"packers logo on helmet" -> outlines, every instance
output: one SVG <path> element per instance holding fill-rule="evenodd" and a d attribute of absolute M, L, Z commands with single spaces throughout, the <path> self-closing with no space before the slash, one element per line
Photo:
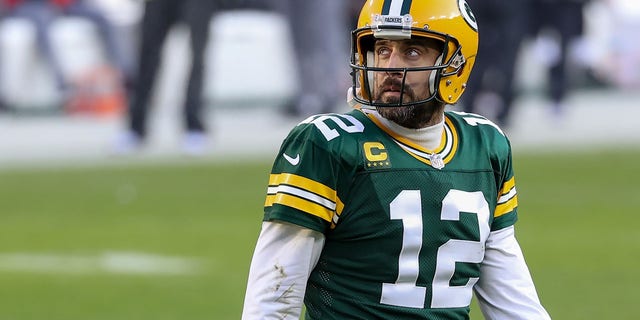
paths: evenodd
<path fill-rule="evenodd" d="M 382 107 L 391 107 L 423 104 L 434 99 L 449 104 L 456 103 L 464 91 L 476 57 L 478 46 L 477 24 L 471 8 L 465 0 L 368 0 L 364 5 L 360 13 L 357 28 L 352 33 L 351 65 L 353 82 L 352 87 L 355 101 L 367 106 Z M 433 66 L 411 67 L 401 68 L 405 78 L 409 72 L 431 71 L 429 82 L 430 96 L 421 100 L 388 104 L 375 101 L 372 93 L 374 86 L 373 74 L 377 72 L 396 71 L 375 66 L 374 61 L 373 46 L 377 39 L 399 40 L 421 38 L 435 39 L 442 44 L 442 53 Z"/>
<path fill-rule="evenodd" d="M 468 23 L 470 27 L 477 31 L 478 30 L 477 21 L 471 9 L 466 0 L 459 0 L 458 4 L 460 8 L 461 13 L 466 22 Z"/>

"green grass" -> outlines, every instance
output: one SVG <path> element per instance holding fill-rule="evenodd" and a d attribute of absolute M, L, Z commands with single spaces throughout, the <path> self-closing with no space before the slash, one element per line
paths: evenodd
<path fill-rule="evenodd" d="M 519 212 L 518 235 L 543 302 L 552 316 L 557 319 L 637 319 L 637 311 L 632 307 L 640 298 L 640 293 L 634 289 L 640 280 L 640 231 L 640 150 L 626 152 L 610 151 L 564 155 L 558 153 L 536 156 L 517 156 L 515 160 L 520 207 Z"/>
<path fill-rule="evenodd" d="M 59 255 L 73 257 L 96 257 L 109 252 L 135 252 L 192 259 L 199 262 L 200 270 L 194 273 L 166 275 L 99 272 L 30 272 L 0 267 L 0 319 L 30 320 L 123 319 L 239 319 L 249 263 L 259 228 L 270 163 L 266 161 L 239 163 L 215 161 L 174 164 L 166 164 L 0 171 L 0 255 L 23 253 Z M 640 300 L 640 293 L 634 289 L 640 278 L 636 273 L 640 268 L 640 152 L 604 151 L 599 153 L 514 155 L 520 206 L 520 219 L 517 232 L 542 301 L 555 319 L 636 319 L 633 302 Z M 471 318 L 482 319 L 475 306 Z"/>
<path fill-rule="evenodd" d="M 0 319 L 228 319 L 239 319 L 250 255 L 259 229 L 264 195 L 268 178 L 269 163 L 161 165 L 145 166 L 0 172 L 0 190 L 2 209 L 0 228 L 0 253 L 24 253 L 96 256 L 106 252 L 140 252 L 170 256 L 186 257 L 202 261 L 204 271 L 188 275 L 139 276 L 107 273 L 91 274 L 46 274 L 0 271 Z"/>

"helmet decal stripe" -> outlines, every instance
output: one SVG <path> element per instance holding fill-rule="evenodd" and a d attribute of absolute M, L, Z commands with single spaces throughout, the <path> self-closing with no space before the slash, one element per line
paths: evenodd
<path fill-rule="evenodd" d="M 413 0 L 385 0 L 383 6 L 382 12 L 381 13 L 382 15 L 401 16 L 409 13 L 412 1 Z"/>
<path fill-rule="evenodd" d="M 383 4 L 383 6 L 381 14 L 384 15 L 389 15 L 390 8 L 393 1 L 394 0 L 385 0 Z"/>
<path fill-rule="evenodd" d="M 412 0 L 404 0 L 403 3 L 401 12 L 400 16 L 401 15 L 409 14 L 410 13 L 411 3 L 412 5 Z"/>

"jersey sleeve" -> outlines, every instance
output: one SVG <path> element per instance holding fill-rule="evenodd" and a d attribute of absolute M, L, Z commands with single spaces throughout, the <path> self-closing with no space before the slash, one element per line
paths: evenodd
<path fill-rule="evenodd" d="M 344 206 L 338 194 L 339 179 L 344 179 L 345 175 L 340 159 L 339 152 L 332 149 L 328 141 L 313 124 L 304 122 L 293 129 L 284 141 L 275 159 L 270 176 L 264 211 L 264 221 L 278 220 L 302 226 L 323 233 L 334 225 Z M 340 141 L 330 141 L 335 145 Z"/>
<path fill-rule="evenodd" d="M 511 147 L 509 140 L 505 136 L 501 136 L 501 146 L 497 148 L 495 164 L 496 182 L 498 193 L 495 211 L 494 212 L 494 219 L 491 228 L 492 231 L 499 230 L 514 225 L 517 220 L 517 216 L 518 198 L 513 167 Z"/>

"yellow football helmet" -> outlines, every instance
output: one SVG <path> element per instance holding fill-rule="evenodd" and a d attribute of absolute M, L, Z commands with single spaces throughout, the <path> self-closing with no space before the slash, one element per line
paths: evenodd
<path fill-rule="evenodd" d="M 464 91 L 474 63 L 478 48 L 478 34 L 476 20 L 466 0 L 367 0 L 360 13 L 357 29 L 352 32 L 351 63 L 353 84 L 351 89 L 357 102 L 365 105 L 379 107 L 392 107 L 422 104 L 434 99 L 449 104 L 456 103 Z M 431 38 L 443 42 L 442 52 L 435 65 L 416 68 L 376 68 L 374 62 L 373 45 L 376 39 L 387 39 L 394 40 L 415 38 L 417 37 Z M 431 96 L 419 101 L 403 102 L 401 98 L 399 103 L 390 104 L 374 101 L 372 94 L 374 72 L 403 72 L 402 92 L 404 92 L 404 81 L 408 72 L 424 71 L 432 70 L 429 82 Z"/>

